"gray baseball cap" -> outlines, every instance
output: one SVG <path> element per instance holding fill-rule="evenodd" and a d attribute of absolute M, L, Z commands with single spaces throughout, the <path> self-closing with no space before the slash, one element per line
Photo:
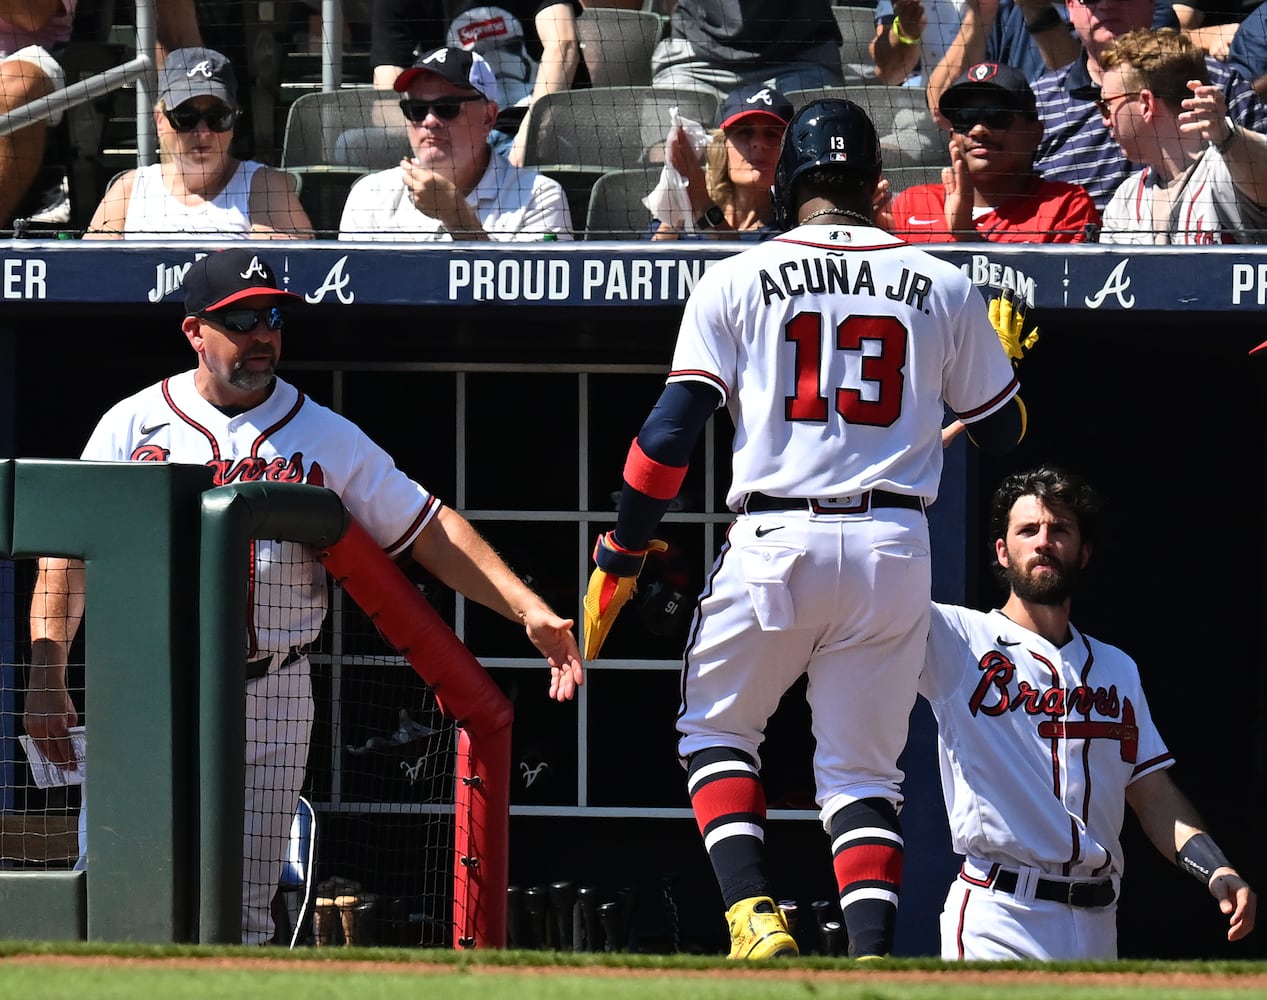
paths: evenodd
<path fill-rule="evenodd" d="M 194 97 L 207 95 L 217 98 L 231 108 L 237 108 L 237 83 L 234 71 L 227 58 L 217 51 L 205 48 L 181 48 L 169 53 L 159 74 L 158 97 L 169 108 L 174 108 Z"/>

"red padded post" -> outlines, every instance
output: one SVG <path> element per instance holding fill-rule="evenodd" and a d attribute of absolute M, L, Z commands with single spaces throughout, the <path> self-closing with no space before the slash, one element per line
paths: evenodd
<path fill-rule="evenodd" d="M 473 655 L 375 541 L 349 514 L 347 532 L 320 555 L 327 570 L 435 693 L 443 711 L 458 724 L 455 803 L 454 946 L 459 949 L 506 946 L 506 896 L 509 862 L 509 802 L 512 705 Z"/>

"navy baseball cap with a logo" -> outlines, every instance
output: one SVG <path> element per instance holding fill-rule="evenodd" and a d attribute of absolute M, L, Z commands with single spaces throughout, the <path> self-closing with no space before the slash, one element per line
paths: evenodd
<path fill-rule="evenodd" d="M 794 109 L 791 101 L 780 92 L 771 87 L 762 85 L 748 85 L 730 93 L 722 104 L 718 118 L 718 128 L 726 129 L 755 116 L 762 120 L 751 124 L 774 124 L 786 126 L 792 117 Z"/>
<path fill-rule="evenodd" d="M 939 108 L 944 115 L 960 109 L 969 98 L 986 94 L 999 107 L 1032 115 L 1036 115 L 1036 100 L 1028 81 L 1022 72 L 1005 64 L 983 62 L 972 65 L 948 87 L 939 100 Z"/>
<path fill-rule="evenodd" d="M 253 296 L 265 295 L 294 299 L 302 298 L 278 287 L 272 268 L 252 249 L 231 248 L 207 255 L 194 262 L 187 271 L 182 283 L 186 316 L 224 308 L 239 300 Z"/>
<path fill-rule="evenodd" d="M 394 82 L 394 90 L 403 93 L 424 73 L 431 73 L 458 87 L 475 92 L 500 106 L 504 103 L 501 88 L 491 67 L 483 57 L 473 50 L 447 46 L 430 50 L 417 58 L 412 66 L 404 70 Z"/>
<path fill-rule="evenodd" d="M 205 95 L 215 97 L 231 108 L 237 108 L 237 80 L 232 66 L 222 53 L 206 48 L 182 48 L 169 53 L 159 74 L 158 97 L 169 108 L 174 108 L 191 98 Z"/>

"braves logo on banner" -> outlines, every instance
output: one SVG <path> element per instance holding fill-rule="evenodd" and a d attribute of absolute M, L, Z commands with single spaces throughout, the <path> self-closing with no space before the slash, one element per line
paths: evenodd
<path fill-rule="evenodd" d="M 1126 295 L 1131 285 L 1131 278 L 1124 274 L 1131 259 L 1127 258 L 1123 260 L 1114 267 L 1099 290 L 1095 294 L 1085 297 L 1084 302 L 1088 308 L 1096 309 L 1100 307 L 1109 295 L 1116 296 L 1119 306 L 1124 309 L 1131 309 L 1135 303 L 1135 298 L 1134 294 Z"/>

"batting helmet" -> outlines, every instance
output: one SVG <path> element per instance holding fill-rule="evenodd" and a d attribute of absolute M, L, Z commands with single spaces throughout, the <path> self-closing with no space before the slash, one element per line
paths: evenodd
<path fill-rule="evenodd" d="M 795 227 L 797 205 L 793 203 L 796 181 L 807 171 L 818 166 L 832 166 L 852 170 L 871 183 L 878 181 L 882 167 L 881 152 L 874 126 L 863 109 L 851 101 L 836 99 L 820 99 L 807 104 L 794 114 L 785 133 L 772 188 L 772 199 L 776 225 L 784 231 Z"/>

